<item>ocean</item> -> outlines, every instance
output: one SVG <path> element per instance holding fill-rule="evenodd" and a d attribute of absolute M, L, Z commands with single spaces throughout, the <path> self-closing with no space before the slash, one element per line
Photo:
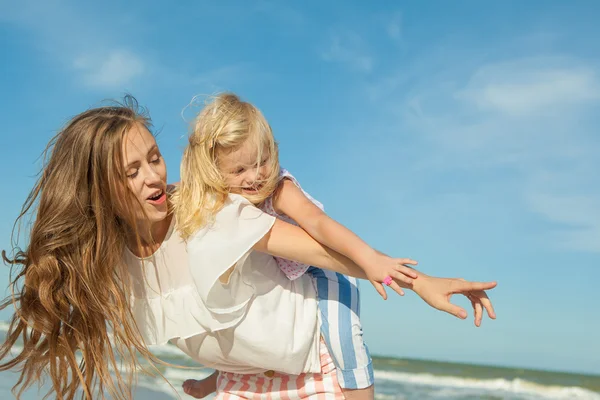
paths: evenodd
<path fill-rule="evenodd" d="M 432 361 L 392 358 L 374 357 L 377 400 L 474 400 L 478 399 L 491 400 L 521 400 L 556 399 L 573 400 L 577 399 L 600 400 L 600 376 L 535 370 Z M 165 362 L 187 367 L 188 369 L 160 366 L 159 369 L 169 383 L 160 377 L 151 377 L 140 374 L 135 392 L 135 398 L 147 400 L 189 398 L 181 389 L 182 382 L 189 377 L 199 379 L 210 374 L 211 370 L 199 368 L 189 369 L 196 366 L 190 359 L 172 345 L 152 347 L 152 351 Z M 0 372 L 0 400 L 14 398 L 10 389 L 16 382 L 18 375 L 13 372 Z M 24 400 L 40 399 L 46 394 L 47 382 L 39 392 L 35 387 L 24 394 Z M 0 339 L 4 338 L 8 324 L 0 322 Z"/>

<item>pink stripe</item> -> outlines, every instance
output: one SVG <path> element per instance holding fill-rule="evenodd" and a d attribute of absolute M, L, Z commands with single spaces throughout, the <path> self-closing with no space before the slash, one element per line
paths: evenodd
<path fill-rule="evenodd" d="M 267 387 L 266 400 L 273 400 L 273 395 L 272 397 L 273 389 L 273 380 L 275 379 L 274 377 L 270 379 Z"/>
<path fill-rule="evenodd" d="M 265 379 L 262 377 L 258 377 L 256 380 L 256 390 L 255 395 L 259 395 L 264 393 L 263 390 L 264 385 L 265 383 Z M 258 376 L 260 376 L 259 374 Z"/>
<path fill-rule="evenodd" d="M 224 373 L 220 373 L 217 382 L 217 397 L 221 400 L 233 400 L 237 398 L 237 396 L 231 393 L 233 388 L 237 382 L 232 376 L 234 375 L 226 372 Z"/>
<path fill-rule="evenodd" d="M 305 398 L 306 397 L 305 378 L 306 374 L 299 374 L 296 380 L 297 397 L 301 399 Z"/>
<path fill-rule="evenodd" d="M 231 396 L 231 397 L 236 399 L 240 398 L 242 392 L 241 391 L 245 383 L 244 376 L 237 375 L 232 375 L 231 380 L 235 382 L 234 386 L 233 386 L 229 392 Z"/>
<path fill-rule="evenodd" d="M 331 377 L 333 385 L 335 397 L 336 400 L 343 400 L 345 399 L 340 385 L 337 376 L 337 370 L 334 368 L 331 373 Z"/>
<path fill-rule="evenodd" d="M 217 382 L 218 391 L 216 400 L 238 400 L 242 399 L 255 400 L 345 400 L 339 383 L 333 361 L 324 344 L 320 350 L 321 374 L 301 374 L 297 376 L 275 373 L 267 384 L 263 374 L 242 374 L 220 373 Z"/>
<path fill-rule="evenodd" d="M 249 392 L 249 390 L 251 386 L 249 382 L 251 376 L 247 375 L 243 375 L 240 380 L 242 384 L 239 391 L 240 391 L 240 395 L 243 397 L 250 398 L 254 393 L 255 395 L 255 391 L 251 392 Z"/>
<path fill-rule="evenodd" d="M 222 392 L 222 389 L 223 381 L 225 378 L 223 373 L 219 373 L 217 379 L 217 391 L 216 395 L 215 400 L 221 400 L 225 398 L 225 393 Z"/>
<path fill-rule="evenodd" d="M 326 400 L 327 398 L 324 388 L 323 378 L 323 374 L 315 374 L 314 380 L 315 382 L 315 392 L 317 396 L 317 400 Z"/>
<path fill-rule="evenodd" d="M 281 378 L 279 393 L 280 391 L 280 399 L 283 400 L 290 400 L 290 398 L 288 390 L 288 383 L 290 379 L 290 376 L 286 374 L 281 374 L 280 380 Z"/>
<path fill-rule="evenodd" d="M 322 375 L 322 379 L 319 384 L 324 386 L 324 380 L 333 388 L 334 400 L 344 400 L 344 396 L 340 385 L 337 376 L 337 370 L 334 365 L 332 357 L 328 351 L 327 347 L 323 341 L 321 341 L 321 365 L 322 371 L 326 371 Z M 328 397 L 324 392 L 324 398 Z"/>
<path fill-rule="evenodd" d="M 223 390 L 227 392 L 230 392 L 233 387 L 236 383 L 236 381 L 235 379 L 231 379 L 231 377 L 228 377 L 227 383 L 224 389 Z"/>

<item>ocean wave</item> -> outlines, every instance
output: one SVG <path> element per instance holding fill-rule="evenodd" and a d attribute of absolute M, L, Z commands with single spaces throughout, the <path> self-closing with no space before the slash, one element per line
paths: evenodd
<path fill-rule="evenodd" d="M 375 376 L 376 380 L 383 380 L 412 385 L 454 388 L 465 390 L 475 390 L 489 392 L 501 392 L 520 395 L 533 395 L 541 398 L 550 399 L 561 399 L 570 400 L 575 399 L 596 400 L 600 400 L 600 394 L 580 387 L 569 387 L 544 385 L 521 379 L 479 379 L 445 376 L 441 376 L 429 374 L 417 374 L 375 370 Z"/>
<path fill-rule="evenodd" d="M 375 397 L 374 395 L 375 400 L 405 400 L 406 398 L 404 396 L 396 394 L 394 395 L 378 393 L 375 393 Z"/>

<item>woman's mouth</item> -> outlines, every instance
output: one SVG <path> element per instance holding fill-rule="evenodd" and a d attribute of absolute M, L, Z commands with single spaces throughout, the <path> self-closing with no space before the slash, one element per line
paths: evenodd
<path fill-rule="evenodd" d="M 155 205 L 159 205 L 165 202 L 166 200 L 166 194 L 164 190 L 159 190 L 147 198 L 147 201 Z"/>

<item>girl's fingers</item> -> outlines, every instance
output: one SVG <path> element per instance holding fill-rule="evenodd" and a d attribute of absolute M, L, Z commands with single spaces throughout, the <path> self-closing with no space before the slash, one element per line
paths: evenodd
<path fill-rule="evenodd" d="M 411 268 L 405 266 L 401 264 L 396 268 L 396 270 L 404 275 L 414 279 L 418 277 L 418 275 L 416 271 Z"/>
<path fill-rule="evenodd" d="M 389 286 L 394 291 L 401 296 L 405 296 L 403 295 L 405 294 L 403 290 L 394 279 Z"/>
<path fill-rule="evenodd" d="M 385 290 L 382 284 L 378 282 L 372 281 L 371 282 L 373 286 L 374 286 L 376 290 L 383 299 L 383 300 L 387 300 L 387 295 Z"/>
<path fill-rule="evenodd" d="M 417 265 L 418 263 L 417 261 L 409 258 L 399 258 L 395 260 L 400 263 L 398 264 L 406 264 L 413 265 Z"/>
<path fill-rule="evenodd" d="M 401 272 L 396 270 L 396 271 L 391 272 L 391 274 L 390 276 L 394 279 L 409 285 L 413 283 L 413 279 L 407 276 Z"/>

